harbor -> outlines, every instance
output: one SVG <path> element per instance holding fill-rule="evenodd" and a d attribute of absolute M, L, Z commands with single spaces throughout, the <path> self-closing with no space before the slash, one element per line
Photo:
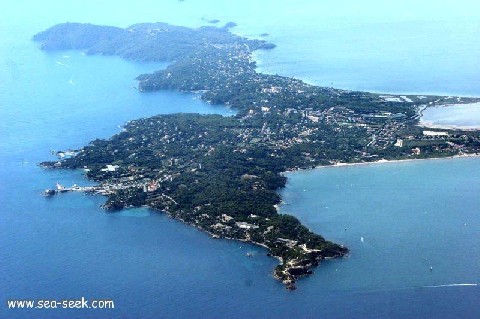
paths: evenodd
<path fill-rule="evenodd" d="M 100 191 L 101 189 L 100 187 L 96 186 L 79 186 L 76 184 L 74 184 L 70 187 L 66 187 L 60 184 L 61 183 L 56 183 L 56 187 L 53 189 L 47 189 L 43 192 L 44 196 L 52 196 L 56 195 L 60 193 L 73 192 L 91 192 L 91 193 Z"/>

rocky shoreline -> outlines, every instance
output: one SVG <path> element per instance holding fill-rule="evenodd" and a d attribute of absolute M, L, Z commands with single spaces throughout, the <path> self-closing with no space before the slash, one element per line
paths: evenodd
<path fill-rule="evenodd" d="M 303 225 L 293 216 L 279 213 L 275 207 L 282 201 L 277 191 L 286 184 L 284 172 L 343 163 L 375 162 L 379 160 L 416 159 L 480 153 L 480 138 L 476 132 L 458 130 L 425 132 L 418 125 L 418 111 L 422 107 L 453 103 L 451 97 L 410 95 L 399 96 L 349 91 L 310 85 L 297 79 L 258 73 L 253 56 L 254 50 L 273 49 L 275 45 L 262 40 L 251 40 L 232 34 L 227 28 L 205 27 L 193 29 L 160 23 L 132 25 L 126 29 L 73 23 L 66 23 L 55 26 L 34 36 L 44 50 L 80 49 L 90 54 L 116 55 L 138 61 L 175 61 L 164 70 L 138 76 L 139 91 L 172 90 L 191 92 L 200 91 L 202 100 L 212 104 L 221 104 L 239 111 L 233 116 L 186 114 L 169 114 L 129 121 L 121 132 L 105 140 L 98 139 L 62 159 L 40 164 L 49 168 L 84 169 L 88 178 L 99 183 L 98 193 L 108 196 L 104 208 L 110 210 L 144 206 L 167 212 L 172 217 L 209 233 L 212 237 L 239 240 L 267 247 L 270 255 L 279 259 L 280 263 L 274 270 L 274 277 L 282 281 L 288 289 L 295 289 L 295 283 L 300 277 L 312 274 L 312 269 L 325 259 L 346 256 L 348 248 L 326 240 Z M 456 98 L 454 103 L 471 103 L 480 100 L 475 98 Z"/>
<path fill-rule="evenodd" d="M 283 268 L 283 270 L 276 269 L 273 273 L 273 277 L 282 282 L 287 290 L 296 290 L 296 282 L 302 277 L 308 276 L 313 274 L 313 268 L 317 267 L 322 260 L 326 260 L 334 258 L 339 258 L 348 256 L 349 251 L 346 249 L 338 254 L 337 256 L 329 257 L 324 257 L 320 255 L 315 255 L 313 259 L 309 258 L 298 260 L 290 260 L 284 261 L 283 257 L 272 254 L 269 246 L 265 243 L 256 242 L 245 238 L 237 238 L 218 235 L 194 223 L 190 223 L 178 218 L 173 217 L 172 214 L 167 211 L 162 211 L 162 213 L 166 213 L 169 217 L 180 221 L 190 226 L 192 226 L 208 234 L 214 239 L 236 240 L 241 242 L 253 244 L 264 248 L 268 250 L 267 256 L 276 258 L 279 262 L 279 266 Z"/>

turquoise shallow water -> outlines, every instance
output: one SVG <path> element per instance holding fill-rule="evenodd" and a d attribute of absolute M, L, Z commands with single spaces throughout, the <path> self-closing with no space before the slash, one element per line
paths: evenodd
<path fill-rule="evenodd" d="M 447 286 L 453 284 L 480 284 L 480 244 L 479 159 L 474 158 L 330 168 L 288 174 L 289 184 L 281 193 L 286 203 L 280 210 L 296 215 L 311 229 L 352 249 L 350 258 L 326 262 L 317 269 L 315 275 L 300 281 L 298 291 L 288 292 L 270 275 L 277 261 L 264 255 L 265 249 L 231 241 L 213 240 L 203 233 L 147 209 L 128 210 L 117 214 L 107 214 L 98 207 L 105 201 L 102 197 L 73 194 L 47 199 L 40 195 L 43 189 L 56 183 L 90 185 L 79 172 L 42 170 L 35 163 L 51 158 L 50 150 L 80 147 L 94 138 L 112 136 L 127 120 L 160 113 L 189 112 L 232 114 L 227 108 L 205 105 L 193 95 L 168 92 L 141 94 L 132 87 L 138 74 L 162 68 L 165 64 L 141 64 L 110 57 L 84 56 L 78 51 L 43 53 L 29 40 L 33 34 L 55 23 L 69 20 L 124 26 L 137 22 L 162 20 L 185 25 L 201 25 L 202 17 L 238 21 L 238 33 L 253 35 L 269 32 L 279 48 L 260 57 L 264 67 L 278 73 L 304 77 L 318 83 L 330 82 L 343 83 L 346 88 L 427 92 L 431 90 L 424 78 L 436 78 L 430 60 L 419 59 L 418 42 L 408 42 L 400 49 L 420 71 L 406 81 L 391 81 L 391 74 L 402 74 L 404 66 L 393 58 L 398 52 L 390 48 L 390 58 L 376 53 L 374 62 L 383 67 L 369 75 L 363 69 L 378 46 L 391 44 L 387 28 L 364 45 L 355 41 L 344 41 L 355 34 L 353 26 L 361 24 L 359 36 L 366 36 L 369 20 L 387 24 L 421 17 L 427 10 L 419 4 L 414 14 L 396 5 L 397 13 L 380 4 L 377 12 L 342 1 L 327 7 L 316 1 L 306 1 L 304 5 L 239 2 L 230 4 L 189 0 L 133 3 L 74 1 L 24 2 L 7 5 L 0 20 L 0 256 L 0 318 L 157 318 L 161 317 L 302 318 L 475 318 L 480 311 L 480 290 L 478 286 Z M 456 66 L 440 71 L 464 80 L 442 83 L 439 89 L 449 94 L 480 93 L 470 82 L 479 72 L 474 46 L 479 44 L 466 33 L 468 21 L 455 28 L 448 24 L 454 38 L 469 38 L 468 47 L 459 48 L 457 40 L 431 43 L 429 54 Z M 87 298 L 112 298 L 115 302 L 115 310 L 50 310 L 36 311 L 6 310 L 6 299 L 75 299 L 83 296 Z M 446 5 L 449 14 L 436 14 L 436 20 L 465 14 L 456 7 Z M 435 22 L 419 39 L 439 37 Z M 407 23 L 396 32 L 398 37 L 408 37 L 409 28 Z M 322 38 L 328 40 L 328 49 L 320 55 L 318 47 Z M 336 43 L 344 54 L 334 61 Z M 331 34 L 318 39 L 312 36 L 316 33 Z M 253 252 L 254 258 L 245 258 L 246 252 Z"/>

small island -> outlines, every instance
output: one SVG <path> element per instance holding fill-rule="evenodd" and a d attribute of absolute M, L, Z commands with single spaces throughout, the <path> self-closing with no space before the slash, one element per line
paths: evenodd
<path fill-rule="evenodd" d="M 280 263 L 274 270 L 274 276 L 283 282 L 288 289 L 294 289 L 297 279 L 310 273 L 324 259 L 344 256 L 349 253 L 346 247 L 326 240 L 300 223 L 297 218 L 276 212 L 281 199 L 277 192 L 286 182 L 283 172 L 321 166 L 405 159 L 444 157 L 480 153 L 479 131 L 426 129 L 418 125 L 422 110 L 430 106 L 479 102 L 476 98 L 378 94 L 314 86 L 297 79 L 257 72 L 252 55 L 255 50 L 271 50 L 276 46 L 263 40 L 252 40 L 232 34 L 228 29 L 236 25 L 232 22 L 220 28 L 209 26 L 193 29 L 161 23 L 138 24 L 125 28 L 73 23 L 58 24 L 34 36 L 44 50 L 78 49 L 88 54 L 114 55 L 138 61 L 168 61 L 173 62 L 164 70 L 138 76 L 139 91 L 170 90 L 199 93 L 204 101 L 236 109 L 236 115 L 229 117 L 214 115 L 184 114 L 160 115 L 128 122 L 121 132 L 107 140 L 97 139 L 81 149 L 70 151 L 71 156 L 64 156 L 55 161 L 40 163 L 47 168 L 84 169 L 88 178 L 98 182 L 98 186 L 89 187 L 88 191 L 108 196 L 103 208 L 110 210 L 146 206 L 165 212 L 175 218 L 209 233 L 213 238 L 224 238 L 250 242 L 267 248 L 270 255 L 279 259 Z"/>

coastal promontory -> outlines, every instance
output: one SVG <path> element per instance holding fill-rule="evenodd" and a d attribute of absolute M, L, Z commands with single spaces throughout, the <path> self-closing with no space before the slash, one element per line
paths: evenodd
<path fill-rule="evenodd" d="M 229 117 L 216 115 L 178 114 L 161 115 L 129 121 L 120 133 L 108 139 L 97 139 L 65 158 L 40 164 L 49 168 L 84 169 L 88 178 L 99 183 L 90 190 L 108 196 L 104 209 L 114 210 L 145 205 L 164 212 L 177 219 L 208 232 L 212 237 L 240 240 L 264 246 L 280 263 L 273 272 L 289 289 L 293 289 L 299 277 L 309 274 L 324 259 L 344 256 L 349 252 L 346 247 L 329 241 L 311 231 L 293 216 L 280 214 L 275 207 L 282 202 L 277 192 L 287 182 L 282 172 L 319 166 L 385 160 L 440 157 L 480 153 L 480 137 L 477 131 L 425 129 L 417 125 L 422 110 L 429 106 L 477 102 L 475 98 L 378 94 L 335 89 L 308 84 L 298 79 L 257 72 L 252 54 L 256 50 L 274 49 L 275 45 L 264 40 L 248 39 L 231 33 L 232 23 L 221 27 L 207 26 L 194 29 L 161 23 L 138 24 L 124 28 L 65 22 L 33 36 L 43 50 L 79 49 L 88 54 L 114 55 L 138 61 L 167 61 L 171 63 L 166 69 L 138 76 L 139 91 L 172 90 L 198 93 L 204 101 L 236 109 L 236 115 Z"/>

